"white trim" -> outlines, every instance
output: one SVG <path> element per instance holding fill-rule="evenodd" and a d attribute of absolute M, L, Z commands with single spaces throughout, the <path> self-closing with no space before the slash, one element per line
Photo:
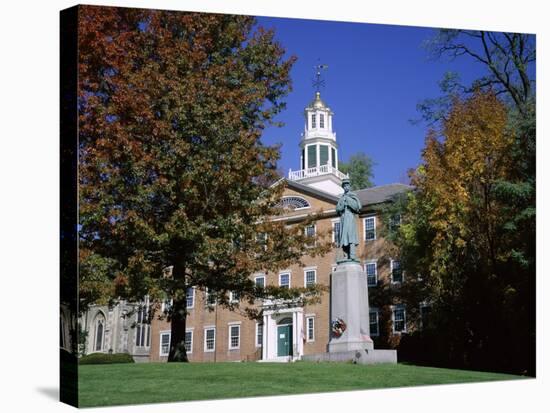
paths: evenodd
<path fill-rule="evenodd" d="M 264 326 L 264 323 L 262 322 L 256 322 L 255 325 L 255 347 L 258 348 L 262 347 L 263 345 Z M 258 341 L 258 328 L 261 324 L 262 328 L 262 344 L 259 344 Z"/>
<path fill-rule="evenodd" d="M 432 304 L 428 302 L 426 300 L 420 303 L 419 304 L 419 318 L 420 324 L 419 322 L 420 329 L 425 329 L 423 316 L 422 312 L 423 308 L 428 308 L 432 309 Z"/>
<path fill-rule="evenodd" d="M 241 339 L 241 327 L 240 322 L 231 322 L 229 323 L 228 324 L 228 349 L 231 350 L 236 350 L 240 349 Z M 238 329 L 238 336 L 237 334 L 238 345 L 233 347 L 231 342 L 232 336 L 231 331 L 233 327 L 237 327 Z"/>
<path fill-rule="evenodd" d="M 315 342 L 315 316 L 306 316 L 306 323 L 305 330 L 306 342 Z M 313 337 L 311 339 L 309 336 L 309 320 L 312 320 L 312 333 Z"/>
<path fill-rule="evenodd" d="M 331 219 L 331 224 L 332 242 L 335 243 L 336 243 L 336 233 L 334 228 L 336 223 L 341 224 L 340 218 L 335 218 L 337 219 Z"/>
<path fill-rule="evenodd" d="M 376 229 L 377 223 L 376 215 L 373 215 L 369 216 L 363 217 L 363 239 L 365 242 L 377 240 L 377 231 Z M 366 236 L 366 221 L 369 219 L 373 219 L 374 238 L 372 239 L 367 239 Z"/>
<path fill-rule="evenodd" d="M 159 355 L 160 357 L 164 357 L 169 355 L 171 340 L 171 331 L 169 330 L 164 330 L 159 332 Z M 169 338 L 168 343 L 168 352 L 164 354 L 162 351 L 163 347 L 162 342 L 162 336 L 164 335 L 168 335 Z"/>
<path fill-rule="evenodd" d="M 161 312 L 163 313 L 167 310 L 166 307 L 166 301 L 167 301 L 166 299 L 162 301 L 161 306 Z M 173 305 L 173 298 L 170 298 L 169 302 L 169 306 L 172 307 Z"/>
<path fill-rule="evenodd" d="M 204 333 L 204 352 L 215 352 L 216 346 L 216 327 L 204 327 L 203 331 Z M 213 330 L 214 332 L 213 344 L 213 348 L 211 349 L 207 349 L 207 331 L 209 330 Z"/>
<path fill-rule="evenodd" d="M 208 287 L 205 287 L 204 294 L 204 303 L 205 307 L 213 307 L 217 305 L 217 297 L 215 298 L 214 303 L 208 303 L 210 294 L 208 291 Z M 215 296 L 216 294 L 214 293 L 213 295 Z"/>
<path fill-rule="evenodd" d="M 396 284 L 400 284 L 405 281 L 404 280 L 405 277 L 403 269 L 401 266 L 401 261 L 399 260 L 390 259 L 390 283 L 396 285 Z M 401 271 L 401 281 L 394 281 L 393 276 L 393 269 L 394 262 L 399 262 L 400 267 Z"/>
<path fill-rule="evenodd" d="M 258 275 L 254 277 L 254 282 L 256 287 L 257 285 L 257 279 L 262 278 L 263 280 L 263 288 L 265 288 L 266 284 L 266 278 L 265 274 L 261 274 L 263 275 Z"/>
<path fill-rule="evenodd" d="M 284 208 L 283 200 L 288 199 L 294 198 L 303 200 L 307 205 L 308 206 L 292 208 L 290 211 L 296 211 L 303 210 L 311 208 L 311 204 L 305 197 L 298 195 L 286 195 L 281 198 L 281 206 Z M 265 241 L 267 241 L 267 233 L 265 233 L 266 239 L 265 237 Z"/>
<path fill-rule="evenodd" d="M 185 349 L 187 354 L 191 354 L 193 353 L 194 335 L 194 329 L 192 328 L 188 328 L 190 329 L 186 329 L 185 333 L 191 333 L 191 337 L 190 350 Z M 186 341 L 185 337 L 184 339 L 184 343 Z"/>
<path fill-rule="evenodd" d="M 407 331 L 407 322 L 406 309 L 405 305 L 400 304 L 398 305 L 392 305 L 391 308 L 392 329 L 393 334 L 397 334 L 406 333 Z M 402 309 L 403 311 L 403 315 L 404 329 L 401 331 L 396 331 L 395 328 L 395 313 L 394 313 L 396 309 Z"/>
<path fill-rule="evenodd" d="M 316 285 L 317 283 L 317 266 L 313 267 L 304 268 L 304 287 L 307 287 L 307 272 L 313 271 L 314 273 L 314 280 L 313 285 Z"/>
<path fill-rule="evenodd" d="M 239 299 L 235 299 L 235 293 L 234 291 L 230 291 L 229 294 L 229 299 L 230 303 L 239 303 L 241 301 L 241 297 L 239 295 Z"/>
<path fill-rule="evenodd" d="M 367 276 L 367 286 L 370 287 L 374 287 L 378 285 L 378 275 L 377 260 L 368 260 L 364 262 L 364 269 L 365 273 Z M 369 265 L 370 264 L 374 264 L 375 268 L 375 274 L 374 272 L 375 279 L 375 283 L 373 284 L 369 284 L 368 281 L 369 277 L 368 279 L 367 265 Z"/>
<path fill-rule="evenodd" d="M 292 276 L 290 271 L 286 272 L 280 272 L 279 275 L 279 287 L 282 287 L 281 280 L 281 276 L 284 275 L 288 275 L 288 279 L 289 281 L 288 286 L 289 290 L 291 286 L 291 280 Z"/>
<path fill-rule="evenodd" d="M 314 227 L 313 228 L 313 235 L 311 236 L 312 240 L 311 244 L 306 241 L 306 246 L 309 247 L 314 247 L 316 244 L 316 236 L 317 234 L 316 223 L 312 223 L 314 224 L 309 225 L 304 228 L 304 234 L 307 240 L 308 239 L 311 237 L 308 234 L 308 228 Z"/>
<path fill-rule="evenodd" d="M 191 306 L 187 306 L 187 289 L 186 292 L 186 309 L 193 309 L 195 306 L 195 298 L 196 300 L 195 288 L 193 287 L 187 287 L 192 289 L 192 299 L 193 305 Z"/>
<path fill-rule="evenodd" d="M 378 337 L 380 334 L 379 313 L 379 309 L 375 307 L 370 307 L 369 310 L 369 329 L 371 337 Z M 376 313 L 376 321 L 377 331 L 375 335 L 370 328 L 370 313 Z M 392 309 L 392 313 L 393 315 L 393 311 Z"/>

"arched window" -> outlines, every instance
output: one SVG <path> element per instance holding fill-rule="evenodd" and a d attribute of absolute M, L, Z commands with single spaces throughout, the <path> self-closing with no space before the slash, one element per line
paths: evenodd
<path fill-rule="evenodd" d="M 95 319 L 95 324 L 94 322 L 95 328 L 94 351 L 103 351 L 105 334 L 105 318 L 102 313 L 98 313 Z"/>
<path fill-rule="evenodd" d="M 286 196 L 288 197 L 283 197 L 281 201 L 277 204 L 277 206 L 282 208 L 292 210 L 305 208 L 309 208 L 310 206 L 309 202 L 305 199 L 301 197 L 295 196 Z"/>

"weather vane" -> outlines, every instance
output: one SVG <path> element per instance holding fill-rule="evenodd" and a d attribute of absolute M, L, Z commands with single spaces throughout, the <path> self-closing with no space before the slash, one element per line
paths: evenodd
<path fill-rule="evenodd" d="M 313 67 L 316 71 L 315 77 L 312 83 L 315 88 L 316 88 L 316 92 L 320 92 L 320 88 L 325 86 L 325 80 L 321 78 L 321 70 L 324 69 L 328 69 L 328 65 L 324 64 L 318 64 Z"/>

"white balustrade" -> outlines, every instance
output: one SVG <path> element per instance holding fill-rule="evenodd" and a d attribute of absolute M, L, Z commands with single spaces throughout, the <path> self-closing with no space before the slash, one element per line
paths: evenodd
<path fill-rule="evenodd" d="M 312 177 L 329 174 L 333 174 L 342 179 L 349 178 L 348 175 L 341 172 L 337 169 L 332 167 L 332 166 L 327 164 L 317 167 L 309 168 L 301 170 L 295 171 L 289 170 L 288 179 L 293 181 L 302 179 Z"/>

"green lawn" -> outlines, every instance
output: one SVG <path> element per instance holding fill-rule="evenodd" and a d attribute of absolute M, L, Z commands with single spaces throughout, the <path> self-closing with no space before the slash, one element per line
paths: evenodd
<path fill-rule="evenodd" d="M 79 377 L 80 407 L 115 405 L 228 398 L 354 390 L 436 384 L 460 383 L 517 379 L 522 377 L 503 374 L 413 366 L 401 364 L 359 365 L 339 363 L 320 363 L 299 362 L 295 363 L 189 363 L 185 364 L 159 363 L 98 365 L 84 365 L 79 367 Z"/>

